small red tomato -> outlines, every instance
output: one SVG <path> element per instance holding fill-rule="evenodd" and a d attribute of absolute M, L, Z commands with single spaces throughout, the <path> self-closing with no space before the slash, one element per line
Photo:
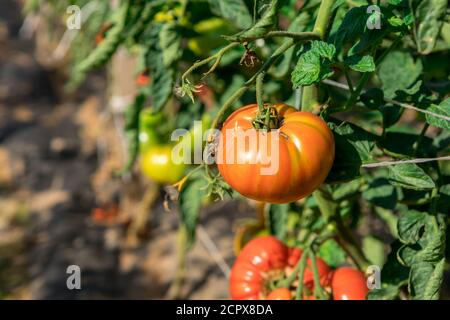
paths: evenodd
<path fill-rule="evenodd" d="M 292 295 L 289 289 L 285 288 L 278 288 L 269 293 L 269 294 L 266 299 L 269 300 L 290 300 L 292 299 Z"/>
<path fill-rule="evenodd" d="M 104 25 L 103 25 L 98 32 L 95 37 L 95 41 L 98 46 L 105 38 L 106 36 L 106 34 L 112 26 L 112 24 L 108 23 Z"/>
<path fill-rule="evenodd" d="M 366 279 L 364 273 L 356 269 L 348 267 L 340 267 L 334 271 L 331 280 L 331 286 L 333 298 L 335 300 L 365 300 L 368 289 Z"/>
<path fill-rule="evenodd" d="M 140 74 L 139 75 L 136 79 L 136 84 L 141 87 L 146 86 L 150 83 L 150 76 L 145 72 L 144 72 Z"/>

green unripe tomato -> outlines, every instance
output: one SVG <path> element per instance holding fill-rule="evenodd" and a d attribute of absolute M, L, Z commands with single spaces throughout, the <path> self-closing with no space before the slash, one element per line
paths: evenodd
<path fill-rule="evenodd" d="M 186 164 L 175 164 L 172 159 L 172 146 L 168 145 L 154 145 L 142 154 L 141 163 L 140 163 L 143 174 L 150 179 L 156 182 L 164 184 L 172 184 L 180 180 L 183 176 L 186 168 Z"/>
<path fill-rule="evenodd" d="M 157 145 L 161 143 L 161 138 L 156 130 L 157 126 L 161 124 L 164 120 L 164 117 L 162 113 L 154 113 L 151 109 L 146 109 L 141 112 L 139 120 L 139 149 L 141 154 L 147 151 L 151 147 Z"/>

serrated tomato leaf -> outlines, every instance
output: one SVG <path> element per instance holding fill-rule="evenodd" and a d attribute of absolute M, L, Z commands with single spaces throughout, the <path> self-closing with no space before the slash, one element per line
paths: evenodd
<path fill-rule="evenodd" d="M 389 174 L 388 179 L 392 185 L 416 190 L 431 189 L 435 187 L 435 183 L 434 182 L 429 175 L 426 174 L 424 170 L 417 165 L 413 163 L 408 163 L 404 164 L 389 166 Z"/>

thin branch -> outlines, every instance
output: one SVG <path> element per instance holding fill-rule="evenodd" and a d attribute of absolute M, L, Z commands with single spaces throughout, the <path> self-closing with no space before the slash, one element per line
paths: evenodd
<path fill-rule="evenodd" d="M 237 42 L 231 42 L 231 43 L 224 47 L 216 53 L 213 55 L 203 60 L 198 61 L 193 64 L 189 69 L 185 71 L 181 78 L 182 82 L 184 82 L 189 74 L 193 72 L 196 69 L 214 60 L 216 60 L 212 67 L 203 75 L 205 76 L 214 71 L 214 70 L 218 65 L 219 64 L 222 57 L 227 51 L 239 45 L 241 43 Z"/>
<path fill-rule="evenodd" d="M 361 167 L 366 168 L 372 168 L 388 166 L 396 165 L 400 164 L 417 163 L 423 163 L 435 161 L 450 161 L 450 156 L 442 156 L 444 157 L 430 158 L 420 158 L 408 160 L 390 161 L 385 161 L 374 163 L 363 164 Z"/>
<path fill-rule="evenodd" d="M 432 112 L 427 110 L 421 109 L 410 104 L 397 101 L 392 99 L 386 98 L 384 98 L 384 101 L 404 108 L 414 110 L 421 113 L 427 114 L 434 117 L 442 119 L 448 121 L 450 121 L 450 117 L 444 115 L 438 114 Z M 349 91 L 350 91 L 350 89 L 348 85 L 332 80 L 328 79 L 324 79 L 323 83 L 342 89 Z M 362 93 L 366 92 L 363 89 Z"/>
<path fill-rule="evenodd" d="M 300 32 L 300 33 L 285 31 L 271 31 L 264 35 L 264 38 L 279 37 L 284 37 L 291 38 L 297 40 L 320 40 L 320 34 L 317 32 Z"/>
<path fill-rule="evenodd" d="M 202 226 L 198 226 L 197 228 L 197 232 L 199 240 L 200 240 L 208 252 L 224 274 L 225 278 L 228 278 L 230 273 L 230 268 L 226 262 L 215 244 L 206 231 Z"/>

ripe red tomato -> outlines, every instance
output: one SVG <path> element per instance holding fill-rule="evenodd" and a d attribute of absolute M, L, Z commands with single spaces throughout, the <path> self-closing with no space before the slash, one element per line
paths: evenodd
<path fill-rule="evenodd" d="M 290 300 L 292 299 L 292 295 L 289 289 L 285 288 L 278 288 L 269 293 L 269 294 L 266 299 L 269 300 Z"/>
<path fill-rule="evenodd" d="M 265 274 L 277 270 L 282 270 L 286 265 L 286 261 L 288 253 L 287 247 L 280 241 L 274 237 L 270 236 L 254 238 L 243 248 L 236 261 L 231 271 L 230 278 L 230 294 L 232 299 L 242 300 L 247 299 L 262 299 L 265 288 Z"/>
<path fill-rule="evenodd" d="M 257 132 L 252 123 L 256 116 L 258 109 L 256 103 L 236 110 L 224 123 L 218 149 L 218 168 L 223 178 L 230 186 L 243 195 L 249 198 L 270 203 L 288 203 L 307 196 L 320 186 L 327 176 L 333 163 L 335 148 L 333 134 L 326 124 L 320 117 L 308 112 L 299 112 L 294 108 L 284 104 L 274 104 L 281 122 L 279 129 L 270 131 L 266 134 L 257 134 L 255 143 L 238 143 L 238 130 L 247 134 Z M 278 148 L 271 152 L 271 140 L 279 138 Z M 267 170 L 271 166 L 277 169 L 273 174 L 262 174 L 261 169 Z M 232 141 L 227 141 L 227 131 L 231 134 Z M 261 159 L 268 160 L 265 164 Z M 275 166 L 278 159 L 278 168 Z"/>
<path fill-rule="evenodd" d="M 97 33 L 95 37 L 95 41 L 98 46 L 105 38 L 106 36 L 106 34 L 112 27 L 112 24 L 108 23 L 108 24 L 103 25 Z"/>
<path fill-rule="evenodd" d="M 364 273 L 356 269 L 348 267 L 340 267 L 334 271 L 332 276 L 331 283 L 331 287 L 334 300 L 365 300 L 368 289 Z"/>
<path fill-rule="evenodd" d="M 239 300 L 245 300 L 250 299 L 255 300 L 264 299 L 267 289 L 268 281 L 278 278 L 284 275 L 286 270 L 291 269 L 296 265 L 303 251 L 297 248 L 289 248 L 274 236 L 262 236 L 254 239 L 248 242 L 239 255 L 234 264 L 230 276 L 230 294 L 232 299 Z M 313 275 L 310 258 L 307 262 L 308 267 L 306 268 L 304 276 L 304 284 L 310 288 L 314 285 Z M 328 279 L 329 267 L 321 259 L 317 258 L 320 279 Z"/>
<path fill-rule="evenodd" d="M 136 79 L 136 84 L 141 87 L 146 86 L 150 83 L 150 76 L 146 73 L 145 72 L 140 74 L 139 75 Z"/>

